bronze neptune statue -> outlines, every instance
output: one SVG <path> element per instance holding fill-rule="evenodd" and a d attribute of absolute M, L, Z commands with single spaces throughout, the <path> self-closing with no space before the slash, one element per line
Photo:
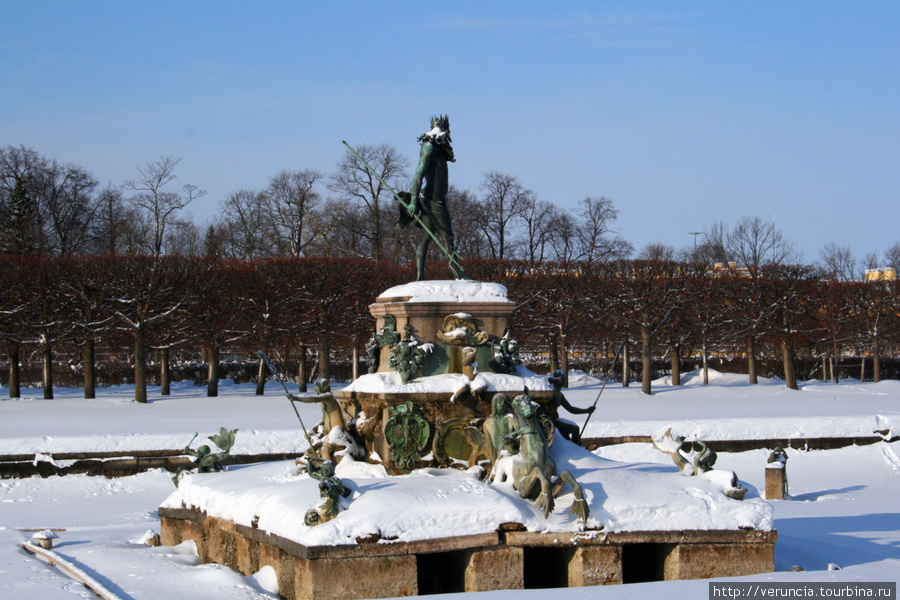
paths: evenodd
<path fill-rule="evenodd" d="M 448 163 L 456 161 L 451 145 L 449 118 L 445 115 L 431 117 L 431 130 L 420 136 L 418 140 L 421 144 L 419 161 L 412 182 L 410 194 L 400 194 L 400 218 L 395 227 L 401 228 L 416 220 L 417 226 L 428 230 L 431 235 L 423 235 L 416 251 L 417 273 L 417 280 L 424 280 L 428 250 L 433 236 L 449 259 L 450 268 L 456 278 L 464 278 L 463 272 L 455 246 L 450 216 L 447 206 L 448 180 Z"/>
<path fill-rule="evenodd" d="M 394 227 L 400 229 L 414 221 L 425 233 L 417 248 L 416 254 L 417 268 L 417 280 L 424 280 L 428 248 L 433 240 L 448 259 L 450 270 L 456 278 L 463 279 L 464 275 L 459 255 L 455 248 L 454 238 L 447 204 L 448 182 L 448 162 L 455 162 L 455 157 L 452 151 L 448 116 L 432 116 L 430 130 L 418 138 L 421 143 L 420 155 L 410 192 L 396 192 L 346 141 L 342 142 L 368 171 L 388 189 L 399 203 L 400 218 Z"/>

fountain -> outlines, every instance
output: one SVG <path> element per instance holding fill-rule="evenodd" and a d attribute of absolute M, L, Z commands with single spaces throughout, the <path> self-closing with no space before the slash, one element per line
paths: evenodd
<path fill-rule="evenodd" d="M 420 160 L 410 193 L 394 193 L 401 206 L 400 228 L 416 220 L 425 231 L 417 253 L 417 281 L 387 289 L 369 307 L 376 324 L 366 347 L 368 373 L 332 395 L 323 383 L 306 401 L 322 402 L 325 426 L 313 430 L 311 453 L 304 465 L 272 463 L 223 472 L 188 475 L 159 509 L 162 543 L 170 546 L 192 540 L 204 562 L 217 562 L 247 575 L 269 565 L 278 573 L 279 593 L 289 599 L 372 598 L 450 592 L 597 585 L 655 580 L 735 576 L 772 571 L 775 540 L 771 506 L 738 484 L 733 472 L 711 470 L 714 460 L 705 455 L 688 477 L 671 432 L 656 445 L 674 457 L 679 473 L 601 459 L 558 434 L 546 405 L 559 402 L 559 380 L 533 374 L 519 365 L 512 304 L 503 285 L 465 280 L 445 206 L 447 163 L 453 161 L 447 117 L 434 117 L 431 130 L 423 136 Z M 425 259 L 431 241 L 442 249 L 457 280 L 426 280 Z"/>

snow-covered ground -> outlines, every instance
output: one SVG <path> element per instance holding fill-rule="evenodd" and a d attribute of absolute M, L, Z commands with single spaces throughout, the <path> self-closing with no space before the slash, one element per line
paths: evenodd
<path fill-rule="evenodd" d="M 64 528 L 54 548 L 122 598 L 271 598 L 271 572 L 245 578 L 217 565 L 198 565 L 189 544 L 174 548 L 151 548 L 140 542 L 148 530 L 158 531 L 157 507 L 174 491 L 169 472 L 153 471 L 119 479 L 77 476 L 0 481 L 0 598 L 22 598 L 38 594 L 44 598 L 94 597 L 86 589 L 21 551 L 21 544 L 33 534 L 22 529 Z M 57 400 L 43 401 L 39 389 L 19 400 L 0 399 L 0 454 L 83 451 L 132 451 L 182 448 L 197 431 L 201 440 L 222 428 L 239 428 L 234 453 L 298 452 L 306 446 L 293 410 L 273 383 L 262 398 L 253 395 L 254 386 L 221 384 L 219 398 L 205 398 L 205 389 L 179 384 L 166 399 L 152 393 L 147 405 L 133 403 L 133 390 L 125 386 L 101 389 L 96 400 L 81 400 L 81 390 L 55 389 Z M 879 444 L 828 451 L 787 451 L 791 499 L 772 503 L 777 534 L 776 572 L 742 579 L 757 581 L 900 581 L 900 461 L 897 444 Z M 679 389 L 657 380 L 652 398 L 642 395 L 639 388 L 606 387 L 588 427 L 587 436 L 658 435 L 672 425 L 673 432 L 696 439 L 729 439 L 873 435 L 873 431 L 900 430 L 900 382 L 827 384 L 808 382 L 798 391 L 787 390 L 776 380 L 749 387 L 744 376 L 714 374 L 710 386 L 701 386 L 698 374 L 689 374 Z M 708 592 L 706 580 L 575 589 L 566 592 L 571 598 L 656 598 L 664 594 L 705 598 Z M 646 443 L 605 447 L 596 453 L 603 459 L 643 464 L 641 471 L 667 477 L 676 470 L 670 459 Z M 716 470 L 734 470 L 748 487 L 763 490 L 766 450 L 719 454 Z M 599 380 L 573 373 L 567 398 L 580 407 L 593 402 L 600 388 Z M 546 590 L 484 593 L 491 598 L 546 598 Z M 305 405 L 299 408 L 307 426 L 318 421 L 318 407 Z M 568 502 L 562 497 L 557 512 L 568 510 Z M 844 570 L 826 570 L 829 562 L 842 566 Z M 793 565 L 803 566 L 804 573 L 788 572 Z"/>

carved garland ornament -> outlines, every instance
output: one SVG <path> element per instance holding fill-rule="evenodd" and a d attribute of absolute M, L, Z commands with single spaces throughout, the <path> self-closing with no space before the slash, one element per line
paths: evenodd
<path fill-rule="evenodd" d="M 388 314 L 384 318 L 384 324 L 379 331 L 373 334 L 366 344 L 366 361 L 368 373 L 372 374 L 378 370 L 379 357 L 382 346 L 392 348 L 400 342 L 400 336 L 396 329 L 396 318 Z"/>

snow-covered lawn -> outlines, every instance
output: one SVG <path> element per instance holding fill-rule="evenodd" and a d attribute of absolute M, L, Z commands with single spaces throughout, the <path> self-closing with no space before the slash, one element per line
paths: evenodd
<path fill-rule="evenodd" d="M 77 476 L 0 481 L 0 598 L 51 598 L 93 597 L 86 589 L 21 551 L 21 544 L 33 534 L 22 529 L 64 528 L 54 548 L 122 598 L 270 598 L 271 576 L 264 570 L 257 578 L 243 577 L 217 565 L 199 565 L 189 547 L 151 548 L 140 542 L 148 530 L 158 531 L 157 507 L 174 491 L 169 472 L 153 471 L 119 479 Z M 306 446 L 292 408 L 271 382 L 264 397 L 253 396 L 253 385 L 223 385 L 218 398 L 205 398 L 205 389 L 177 384 L 169 398 L 152 394 L 149 404 L 137 405 L 128 386 L 100 389 L 96 400 L 82 400 L 80 390 L 55 389 L 57 400 L 43 401 L 39 389 L 19 400 L 0 399 L 0 455 L 44 452 L 157 450 L 182 448 L 197 431 L 201 440 L 222 428 L 239 428 L 234 453 L 298 452 Z M 881 443 L 870 446 L 807 452 L 787 451 L 791 499 L 772 503 L 779 540 L 776 546 L 776 573 L 743 579 L 773 581 L 900 581 L 900 462 L 898 445 Z M 657 380 L 652 398 L 642 395 L 639 388 L 607 387 L 590 422 L 586 436 L 658 435 L 672 425 L 673 432 L 696 439 L 729 439 L 873 435 L 874 430 L 900 430 L 900 382 L 827 384 L 808 382 L 796 393 L 775 380 L 747 386 L 745 376 L 714 374 L 710 386 L 701 386 L 698 374 L 689 374 L 680 389 Z M 656 598 L 664 594 L 706 598 L 707 581 L 687 581 L 568 590 L 571 598 Z M 604 459 L 644 464 L 642 471 L 666 477 L 676 469 L 669 458 L 645 443 L 606 447 L 596 453 Z M 719 454 L 716 470 L 734 470 L 745 484 L 763 490 L 766 450 Z M 601 383 L 587 376 L 573 375 L 567 398 L 581 407 L 594 401 Z M 490 598 L 546 598 L 546 590 L 485 593 Z M 307 427 L 319 421 L 318 407 L 299 407 Z M 807 569 L 799 574 L 787 571 L 795 564 Z M 826 570 L 829 562 L 842 566 L 844 570 Z M 562 498 L 556 511 L 569 510 Z"/>

